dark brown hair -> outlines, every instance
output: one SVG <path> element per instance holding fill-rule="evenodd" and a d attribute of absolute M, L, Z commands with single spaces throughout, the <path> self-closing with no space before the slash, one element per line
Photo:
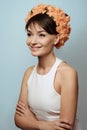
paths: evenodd
<path fill-rule="evenodd" d="M 27 30 L 29 25 L 32 23 L 36 23 L 42 27 L 47 33 L 52 34 L 58 34 L 58 32 L 56 30 L 56 24 L 54 20 L 46 14 L 45 14 L 40 13 L 36 15 L 29 19 L 27 23 L 26 24 L 25 29 Z"/>

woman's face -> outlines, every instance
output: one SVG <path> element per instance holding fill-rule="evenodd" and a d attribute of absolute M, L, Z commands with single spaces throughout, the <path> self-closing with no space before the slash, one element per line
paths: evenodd
<path fill-rule="evenodd" d="M 46 55 L 50 53 L 52 53 L 54 45 L 54 43 L 56 39 L 56 35 L 52 35 L 46 32 L 41 26 L 36 23 L 33 24 L 33 23 L 28 27 L 27 34 L 27 44 L 29 47 L 32 55 L 35 56 L 42 56 Z"/>

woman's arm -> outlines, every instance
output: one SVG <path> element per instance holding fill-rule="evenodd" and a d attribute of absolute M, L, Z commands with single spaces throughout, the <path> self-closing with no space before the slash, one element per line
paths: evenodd
<path fill-rule="evenodd" d="M 72 125 L 72 129 L 73 129 L 75 121 L 76 113 L 77 109 L 78 93 L 78 79 L 77 72 L 74 70 L 76 69 L 74 69 L 66 64 L 65 64 L 63 68 L 62 66 L 61 75 L 62 75 L 61 78 L 62 76 L 61 82 L 62 80 L 61 85 L 61 107 L 60 111 L 61 111 L 60 115 L 60 119 L 69 121 L 69 123 L 70 121 Z"/>
<path fill-rule="evenodd" d="M 28 79 L 33 68 L 32 66 L 31 68 L 30 68 L 25 72 L 22 82 L 20 94 L 17 107 L 16 110 L 14 119 L 15 121 L 16 126 L 23 129 L 36 128 L 38 128 L 37 120 L 33 113 L 30 111 L 27 100 L 28 93 L 27 88 L 27 79 Z M 24 108 L 25 106 L 27 111 L 23 110 L 25 109 L 22 110 L 23 106 Z M 25 113 L 26 114 L 23 113 L 24 111 Z M 22 105 L 22 109 L 21 107 Z"/>
<path fill-rule="evenodd" d="M 68 129 L 66 130 L 71 130 L 71 124 L 69 122 L 62 120 L 48 121 L 39 121 L 41 120 L 37 121 L 37 126 L 36 128 L 34 124 L 30 125 L 27 126 L 27 124 L 25 123 L 26 126 L 24 127 L 21 128 L 24 130 L 36 130 L 37 127 L 38 129 L 39 130 L 63 130 Z M 29 121 L 29 114 L 30 116 L 29 111 L 28 109 L 23 102 L 19 102 L 17 109 L 17 112 L 20 116 L 25 118 L 26 123 L 27 121 L 28 119 Z M 31 119 L 33 122 L 32 118 Z"/>

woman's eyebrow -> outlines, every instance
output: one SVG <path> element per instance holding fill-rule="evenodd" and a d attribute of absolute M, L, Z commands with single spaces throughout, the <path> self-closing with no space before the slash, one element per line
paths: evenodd
<path fill-rule="evenodd" d="M 41 30 L 36 32 L 41 33 L 46 32 L 43 30 Z"/>

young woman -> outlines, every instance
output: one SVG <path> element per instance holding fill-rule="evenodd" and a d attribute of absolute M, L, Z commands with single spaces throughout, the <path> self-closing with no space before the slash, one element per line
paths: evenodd
<path fill-rule="evenodd" d="M 68 38 L 70 33 L 70 24 L 69 26 L 70 17 L 64 12 L 59 8 L 48 5 L 41 4 L 29 11 L 26 20 L 27 42 L 27 44 L 33 56 L 37 56 L 38 60 L 38 63 L 34 66 L 29 67 L 26 71 L 23 78 L 20 94 L 15 114 L 15 122 L 16 126 L 24 130 L 32 130 L 30 129 L 37 130 L 35 129 L 42 130 L 80 130 L 78 123 L 76 119 L 77 104 L 78 96 L 78 78 L 76 70 L 72 67 L 54 55 L 54 47 L 59 48 L 64 45 Z"/>

